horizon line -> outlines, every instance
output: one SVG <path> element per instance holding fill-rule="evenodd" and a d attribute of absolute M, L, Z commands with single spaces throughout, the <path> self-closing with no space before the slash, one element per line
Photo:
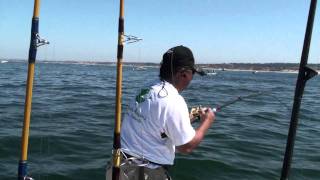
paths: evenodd
<path fill-rule="evenodd" d="M 86 63 L 108 63 L 112 64 L 113 63 L 117 63 L 117 61 L 96 60 L 57 60 L 53 60 L 37 59 L 36 62 L 67 62 Z M 263 62 L 259 63 L 255 62 L 224 62 L 222 63 L 195 63 L 198 64 L 204 64 L 202 65 L 209 64 L 207 65 L 212 64 L 300 64 L 300 62 Z M 160 64 L 160 62 L 140 61 L 139 62 L 135 61 L 122 61 L 123 63 L 130 64 L 130 63 L 137 64 L 141 64 L 145 63 L 150 64 Z M 28 59 L 18 58 L 0 58 L 0 60 L 15 61 L 28 61 Z M 320 63 L 307 63 L 309 64 L 316 65 L 320 65 Z"/>

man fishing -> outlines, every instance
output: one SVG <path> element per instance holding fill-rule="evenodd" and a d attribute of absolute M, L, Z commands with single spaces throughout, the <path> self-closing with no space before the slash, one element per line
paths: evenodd
<path fill-rule="evenodd" d="M 195 73 L 199 73 L 195 67 L 195 61 L 191 50 L 184 46 L 177 46 L 168 50 L 163 56 L 160 69 L 160 81 L 146 88 L 142 88 L 128 108 L 128 111 L 123 120 L 121 130 L 121 145 L 122 157 L 120 171 L 120 179 L 168 180 L 171 179 L 167 171 L 168 167 L 173 165 L 176 150 L 181 153 L 190 153 L 197 147 L 204 137 L 207 131 L 215 119 L 214 112 L 209 108 L 202 108 L 199 113 L 201 122 L 199 126 L 195 130 L 191 125 L 187 104 L 184 99 L 180 94 L 190 83 Z M 111 179 L 112 171 L 110 167 L 107 172 L 107 179 Z"/>

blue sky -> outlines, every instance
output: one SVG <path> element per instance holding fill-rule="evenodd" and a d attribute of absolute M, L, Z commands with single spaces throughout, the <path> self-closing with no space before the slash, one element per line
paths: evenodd
<path fill-rule="evenodd" d="M 301 54 L 310 1 L 305 0 L 171 0 L 125 0 L 125 33 L 143 38 L 139 43 L 125 45 L 124 56 L 124 62 L 160 62 L 163 52 L 176 45 L 184 45 L 191 48 L 198 63 L 222 63 L 239 62 L 253 63 L 286 62 L 296 63 L 300 61 Z M 42 0 L 40 11 L 40 36 L 50 41 L 50 45 L 39 47 L 37 59 L 52 60 L 101 61 L 116 62 L 117 35 L 119 11 L 119 0 Z M 13 58 L 26 59 L 28 55 L 30 36 L 31 21 L 33 10 L 33 0 L 0 0 L 0 58 Z M 320 63 L 320 8 L 318 4 L 309 58 L 309 63 Z"/>

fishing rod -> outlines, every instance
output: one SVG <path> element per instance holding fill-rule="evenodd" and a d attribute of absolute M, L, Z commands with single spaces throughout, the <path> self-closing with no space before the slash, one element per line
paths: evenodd
<path fill-rule="evenodd" d="M 120 11 L 119 15 L 118 34 L 117 58 L 117 70 L 116 91 L 116 99 L 115 120 L 114 136 L 113 141 L 113 155 L 112 176 L 112 180 L 119 180 L 120 176 L 121 146 L 120 134 L 121 130 L 121 112 L 122 112 L 121 108 L 122 86 L 122 69 L 123 55 L 124 43 L 131 44 L 142 40 L 143 39 L 136 36 L 130 35 L 125 35 L 124 32 L 124 0 L 120 0 Z"/>
<path fill-rule="evenodd" d="M 245 99 L 254 97 L 259 96 L 265 93 L 261 92 L 256 92 L 258 93 L 254 93 L 244 96 L 239 96 L 236 98 L 225 103 L 221 105 L 217 105 L 216 107 L 210 109 L 214 112 L 219 112 L 226 107 L 227 107 L 237 102 L 241 101 Z M 196 106 L 198 107 L 193 107 L 190 112 L 193 118 L 194 117 L 199 118 L 200 116 L 199 111 L 204 109 L 200 106 Z"/>
<path fill-rule="evenodd" d="M 119 180 L 120 176 L 120 168 L 121 146 L 120 142 L 121 120 L 121 110 L 122 78 L 122 62 L 123 58 L 124 36 L 124 0 L 120 0 L 120 10 L 119 17 L 118 32 L 118 36 L 117 57 L 117 70 L 116 91 L 116 99 L 115 120 L 114 136 L 113 141 L 113 156 L 112 175 L 112 180 Z"/>
<path fill-rule="evenodd" d="M 22 135 L 21 142 L 21 156 L 18 167 L 18 180 L 31 180 L 32 178 L 27 176 L 27 158 L 28 148 L 29 134 L 30 120 L 32 100 L 32 94 L 34 75 L 35 63 L 36 59 L 37 49 L 40 46 L 47 44 L 49 44 L 49 42 L 45 40 L 40 38 L 39 33 L 39 16 L 40 4 L 40 0 L 35 0 L 34 3 L 34 7 L 32 20 L 31 35 L 29 51 L 28 62 L 28 72 L 26 88 L 25 108 L 24 111 L 24 119 Z"/>
<path fill-rule="evenodd" d="M 301 102 L 305 86 L 307 81 L 317 75 L 316 71 L 308 67 L 307 68 L 308 57 L 310 45 L 315 14 L 316 10 L 317 0 L 311 0 L 306 30 L 305 35 L 304 42 L 299 70 L 299 73 L 297 79 L 295 92 L 293 105 L 290 124 L 287 141 L 286 149 L 284 157 L 282 170 L 280 180 L 284 180 L 288 179 L 292 158 L 293 152 L 296 133 Z"/>

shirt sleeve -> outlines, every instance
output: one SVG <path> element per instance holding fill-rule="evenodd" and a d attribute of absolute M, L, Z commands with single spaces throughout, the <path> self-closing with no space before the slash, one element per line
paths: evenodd
<path fill-rule="evenodd" d="M 169 112 L 167 116 L 166 123 L 166 133 L 168 136 L 172 141 L 175 146 L 178 146 L 183 145 L 191 141 L 195 135 L 195 131 L 191 124 L 189 116 L 189 114 L 187 106 L 184 100 L 180 95 L 176 102 L 170 104 L 169 107 Z"/>

